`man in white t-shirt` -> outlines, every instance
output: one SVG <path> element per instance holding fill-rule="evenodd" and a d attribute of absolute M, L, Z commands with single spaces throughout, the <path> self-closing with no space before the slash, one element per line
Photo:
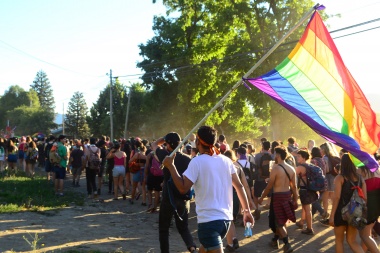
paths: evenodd
<path fill-rule="evenodd" d="M 187 169 L 181 178 L 173 162 L 175 156 L 171 157 L 166 157 L 163 163 L 169 170 L 173 180 L 177 188 L 182 194 L 187 192 L 193 185 L 196 197 L 195 199 L 198 224 L 198 237 L 201 244 L 199 252 L 223 252 L 222 244 L 222 240 L 225 236 L 233 219 L 232 211 L 233 201 L 231 186 L 235 188 L 243 209 L 243 217 L 244 223 L 249 222 L 254 222 L 243 186 L 236 174 L 236 170 L 232 162 L 228 157 L 218 154 L 214 146 L 217 139 L 217 132 L 214 128 L 207 126 L 203 126 L 198 129 L 196 141 L 196 145 L 199 150 L 200 155 L 192 159 Z"/>

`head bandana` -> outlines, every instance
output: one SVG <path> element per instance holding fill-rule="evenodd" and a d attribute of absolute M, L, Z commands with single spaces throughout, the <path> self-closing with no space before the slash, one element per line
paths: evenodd
<path fill-rule="evenodd" d="M 199 136 L 198 134 L 197 137 L 197 138 L 201 144 L 201 145 L 206 146 L 209 148 L 209 154 L 211 157 L 214 153 L 219 154 L 220 154 L 219 150 L 214 147 L 214 144 L 209 144 L 202 140 Z"/>

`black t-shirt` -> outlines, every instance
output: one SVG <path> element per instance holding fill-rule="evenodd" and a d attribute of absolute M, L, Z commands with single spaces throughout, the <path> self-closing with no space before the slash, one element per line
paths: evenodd
<path fill-rule="evenodd" d="M 174 160 L 174 164 L 179 174 L 182 176 L 183 172 L 187 169 L 189 164 L 191 160 L 190 156 L 187 155 L 180 152 L 177 152 Z M 159 148 L 156 149 L 156 154 L 161 163 L 163 163 L 162 162 L 166 156 L 170 154 L 167 150 Z M 170 179 L 171 175 L 169 171 L 165 166 L 163 170 L 164 174 L 164 182 L 166 182 Z"/>
<path fill-rule="evenodd" d="M 101 153 L 100 155 L 101 161 L 101 165 L 99 165 L 103 168 L 104 168 L 106 161 L 106 159 L 107 151 L 105 147 L 101 147 L 100 149 Z"/>

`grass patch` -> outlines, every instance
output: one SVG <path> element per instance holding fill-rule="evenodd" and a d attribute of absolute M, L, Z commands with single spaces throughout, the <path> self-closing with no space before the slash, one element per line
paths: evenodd
<path fill-rule="evenodd" d="M 18 212 L 27 210 L 32 211 L 45 211 L 69 206 L 70 205 L 77 205 L 82 206 L 84 203 L 84 196 L 83 194 L 65 189 L 65 196 L 60 197 L 55 195 L 54 190 L 54 186 L 48 183 L 45 176 L 35 176 L 34 179 L 29 178 L 22 174 L 16 174 L 18 175 L 0 177 L 0 213 Z"/>

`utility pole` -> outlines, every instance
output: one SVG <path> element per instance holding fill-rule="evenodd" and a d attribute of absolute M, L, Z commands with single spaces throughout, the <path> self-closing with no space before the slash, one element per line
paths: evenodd
<path fill-rule="evenodd" d="M 64 106 L 64 102 L 63 104 L 62 119 L 62 132 L 63 136 L 65 133 L 65 129 L 64 118 L 65 113 Z"/>
<path fill-rule="evenodd" d="M 127 133 L 128 119 L 129 115 L 130 101 L 132 92 L 131 88 L 133 87 L 129 87 L 128 100 L 127 108 L 126 117 L 125 124 L 124 135 L 124 139 L 127 139 Z"/>
<path fill-rule="evenodd" d="M 113 110 L 112 103 L 113 105 L 112 98 L 112 69 L 110 69 L 110 139 L 112 143 L 114 139 L 113 136 Z"/>

